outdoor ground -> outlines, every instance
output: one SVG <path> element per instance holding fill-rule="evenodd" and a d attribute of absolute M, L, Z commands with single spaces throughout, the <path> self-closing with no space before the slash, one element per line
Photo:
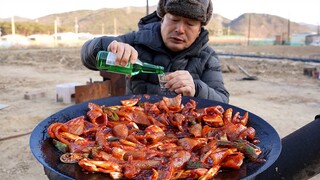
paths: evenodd
<path fill-rule="evenodd" d="M 0 104 L 8 105 L 8 107 L 0 109 L 0 160 L 0 179 L 30 180 L 39 179 L 47 179 L 44 174 L 42 165 L 34 158 L 30 151 L 29 142 L 30 134 L 37 124 L 52 114 L 74 104 L 66 104 L 55 101 L 57 84 L 72 82 L 86 83 L 90 78 L 94 81 L 102 81 L 98 73 L 85 68 L 81 65 L 79 48 L 65 48 L 63 49 L 40 49 L 0 50 Z M 220 57 L 225 73 L 223 74 L 226 86 L 230 94 L 230 104 L 244 109 L 261 117 L 273 126 L 282 138 L 312 121 L 316 115 L 320 113 L 320 80 L 303 75 L 304 67 L 320 67 L 320 63 L 314 64 L 284 60 L 277 60 L 225 57 Z M 218 52 L 225 52 L 276 55 L 313 58 L 320 59 L 320 47 L 285 47 L 281 46 L 257 47 L 215 47 Z M 28 92 L 45 92 L 44 96 L 28 100 L 23 97 Z M 239 65 L 259 80 L 239 80 L 247 75 L 239 70 Z M 320 178 L 318 176 L 312 179 Z"/>

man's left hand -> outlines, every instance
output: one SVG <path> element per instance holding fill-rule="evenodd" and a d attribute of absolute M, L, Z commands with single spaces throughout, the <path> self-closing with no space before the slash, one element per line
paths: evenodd
<path fill-rule="evenodd" d="M 188 71 L 183 70 L 180 70 L 173 72 L 168 75 L 166 75 L 166 78 L 168 81 L 165 86 L 171 91 L 173 91 L 179 94 L 183 94 L 183 96 L 192 96 L 192 98 L 195 94 L 195 87 L 193 79 L 191 75 Z"/>

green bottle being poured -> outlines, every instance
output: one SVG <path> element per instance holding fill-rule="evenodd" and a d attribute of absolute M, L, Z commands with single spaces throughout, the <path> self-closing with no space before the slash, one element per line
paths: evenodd
<path fill-rule="evenodd" d="M 160 66 L 147 63 L 143 62 L 138 59 L 136 61 L 133 65 L 129 61 L 126 66 L 114 65 L 115 64 L 116 54 L 108 51 L 99 51 L 96 57 L 97 65 L 97 69 L 105 71 L 128 75 L 132 76 L 136 75 L 140 73 L 163 74 L 164 70 L 163 66 Z"/>

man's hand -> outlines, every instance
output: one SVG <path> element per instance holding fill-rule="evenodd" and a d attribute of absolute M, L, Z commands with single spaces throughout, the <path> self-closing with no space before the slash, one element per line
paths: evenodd
<path fill-rule="evenodd" d="M 192 96 L 192 98 L 195 94 L 195 87 L 193 79 L 191 75 L 188 71 L 183 70 L 179 70 L 171 73 L 168 75 L 166 75 L 166 79 L 169 81 L 165 84 L 165 87 L 169 89 L 171 91 L 173 91 L 179 94 L 183 94 L 185 96 Z"/>
<path fill-rule="evenodd" d="M 109 45 L 107 49 L 109 51 L 117 54 L 117 59 L 116 57 L 115 65 L 119 65 L 124 66 L 130 61 L 131 64 L 134 64 L 138 56 L 138 52 L 130 45 L 125 43 L 119 42 L 118 42 L 115 40 L 109 44 Z"/>

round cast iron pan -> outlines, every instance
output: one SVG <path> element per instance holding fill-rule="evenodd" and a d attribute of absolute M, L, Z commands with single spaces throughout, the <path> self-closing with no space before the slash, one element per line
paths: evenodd
<path fill-rule="evenodd" d="M 62 153 L 57 150 L 54 146 L 51 139 L 46 132 L 49 125 L 55 122 L 65 122 L 79 116 L 86 115 L 88 108 L 88 102 L 83 103 L 70 106 L 54 114 L 40 122 L 34 129 L 30 137 L 30 148 L 32 153 L 35 157 L 51 175 L 53 174 L 64 179 L 109 179 L 108 175 L 100 173 L 90 173 L 84 172 L 78 164 L 67 164 L 60 162 L 59 158 Z M 258 145 L 262 150 L 262 158 L 266 159 L 266 162 L 260 163 L 245 161 L 241 168 L 238 170 L 224 170 L 217 175 L 216 179 L 254 179 L 259 174 L 264 171 L 275 162 L 279 155 L 281 150 L 281 141 L 279 135 L 271 125 L 253 113 L 249 112 L 249 121 L 248 126 L 253 127 L 256 131 L 256 137 L 261 141 Z M 132 96 L 118 96 L 99 99 L 89 101 L 100 105 L 104 105 L 108 106 L 113 105 L 119 105 L 121 100 L 129 99 L 135 97 L 140 97 L 141 101 L 156 102 L 162 100 L 163 96 L 157 95 L 136 95 Z M 197 108 L 220 105 L 226 110 L 228 108 L 233 108 L 233 113 L 238 112 L 242 115 L 247 111 L 238 107 L 232 106 L 232 105 L 210 100 L 187 97 L 183 97 L 182 102 L 185 105 L 191 98 L 197 102 Z"/>

